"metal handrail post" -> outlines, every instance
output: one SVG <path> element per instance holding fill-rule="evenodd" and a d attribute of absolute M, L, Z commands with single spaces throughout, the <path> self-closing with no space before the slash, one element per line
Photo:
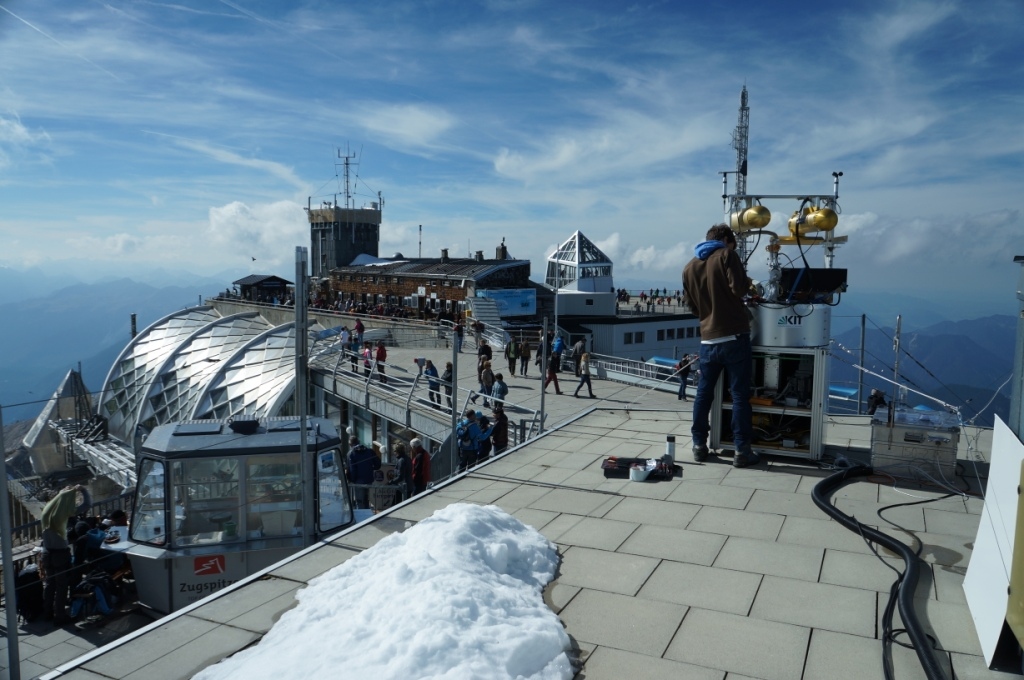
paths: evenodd
<path fill-rule="evenodd" d="M 7 481 L 3 428 L 2 406 L 0 406 L 0 548 L 2 555 L 3 578 L 6 601 L 5 611 L 6 615 L 8 658 L 8 673 L 11 680 L 20 680 L 20 669 L 18 619 L 16 600 L 16 575 L 14 571 L 9 492 Z"/>

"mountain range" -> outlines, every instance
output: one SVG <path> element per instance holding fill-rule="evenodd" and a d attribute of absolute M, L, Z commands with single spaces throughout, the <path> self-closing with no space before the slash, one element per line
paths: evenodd
<path fill-rule="evenodd" d="M 5 423 L 34 418 L 68 371 L 81 366 L 86 386 L 99 391 L 114 360 L 130 339 L 130 315 L 135 312 L 139 331 L 171 312 L 191 305 L 228 287 L 240 275 L 236 271 L 216 277 L 187 277 L 179 273 L 174 285 L 158 285 L 159 281 L 174 280 L 171 272 L 152 272 L 151 283 L 125 278 L 67 285 L 68 280 L 36 270 L 19 271 L 0 266 L 0 314 L 6 330 L 0 334 L 0 399 Z M 922 306 L 920 299 L 903 299 L 911 310 L 901 334 L 900 382 L 935 399 L 911 394 L 908 402 L 942 408 L 936 399 L 961 408 L 966 421 L 977 417 L 977 424 L 991 425 L 993 414 L 1007 418 L 1010 397 L 1007 379 L 1013 370 L 1017 317 L 1000 314 L 967 320 L 942 319 L 942 305 Z M 861 316 L 855 313 L 874 298 L 863 295 L 834 311 L 832 356 L 829 382 L 856 386 L 859 370 L 852 365 L 861 363 Z M 890 393 L 894 366 L 893 342 L 894 300 L 887 300 L 883 316 L 864 314 L 864 367 L 886 379 L 865 374 L 864 384 Z M 922 319 L 934 320 L 930 325 L 922 325 Z M 879 325 L 883 317 L 890 325 Z"/>

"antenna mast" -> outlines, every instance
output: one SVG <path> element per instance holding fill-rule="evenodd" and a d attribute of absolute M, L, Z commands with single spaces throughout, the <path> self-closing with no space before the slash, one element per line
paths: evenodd
<path fill-rule="evenodd" d="M 737 162 L 736 167 L 736 186 L 735 195 L 744 197 L 747 193 L 746 184 L 748 155 L 749 111 L 747 90 L 745 84 L 741 92 L 738 122 L 733 134 L 732 146 L 736 151 Z"/>
<path fill-rule="evenodd" d="M 736 151 L 735 189 L 729 207 L 729 215 L 736 213 L 743 206 L 748 206 L 747 193 L 747 175 L 749 124 L 749 111 L 747 90 L 744 84 L 741 92 L 739 112 L 737 125 L 732 136 L 732 146 Z M 746 239 L 737 239 L 737 251 L 744 263 L 748 259 Z M 727 180 L 727 175 L 723 175 L 723 181 Z"/>
<path fill-rule="evenodd" d="M 351 154 L 347 148 L 346 150 L 346 154 L 342 155 L 341 150 L 337 149 L 338 158 L 343 159 L 344 169 L 345 195 L 345 208 L 347 209 L 354 208 L 352 195 L 350 189 L 350 160 L 356 158 L 356 154 Z"/>

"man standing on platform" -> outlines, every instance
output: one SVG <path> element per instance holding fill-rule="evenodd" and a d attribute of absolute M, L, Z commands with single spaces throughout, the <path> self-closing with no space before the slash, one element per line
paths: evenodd
<path fill-rule="evenodd" d="M 723 370 L 727 372 L 732 400 L 732 425 L 735 454 L 733 461 L 734 467 L 745 467 L 759 463 L 761 458 L 751 450 L 752 430 L 752 413 L 749 400 L 752 365 L 750 318 L 744 299 L 750 288 L 750 281 L 736 252 L 736 237 L 726 224 L 717 224 L 706 233 L 707 240 L 695 246 L 695 257 L 685 266 L 682 277 L 687 301 L 700 323 L 701 339 L 699 358 L 700 377 L 695 395 L 691 433 L 694 459 L 699 462 L 708 457 L 709 417 L 714 398 L 715 386 Z"/>

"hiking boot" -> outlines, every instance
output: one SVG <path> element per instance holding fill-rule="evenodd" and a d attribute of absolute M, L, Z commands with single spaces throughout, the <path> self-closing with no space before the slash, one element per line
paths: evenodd
<path fill-rule="evenodd" d="M 709 454 L 709 450 L 706 444 L 702 443 L 694 443 L 692 447 L 693 457 L 696 462 L 702 462 L 706 460 Z"/>
<path fill-rule="evenodd" d="M 733 466 L 737 468 L 749 467 L 760 463 L 761 459 L 759 455 L 755 453 L 749 448 L 744 448 L 746 449 L 736 451 L 733 461 Z"/>

